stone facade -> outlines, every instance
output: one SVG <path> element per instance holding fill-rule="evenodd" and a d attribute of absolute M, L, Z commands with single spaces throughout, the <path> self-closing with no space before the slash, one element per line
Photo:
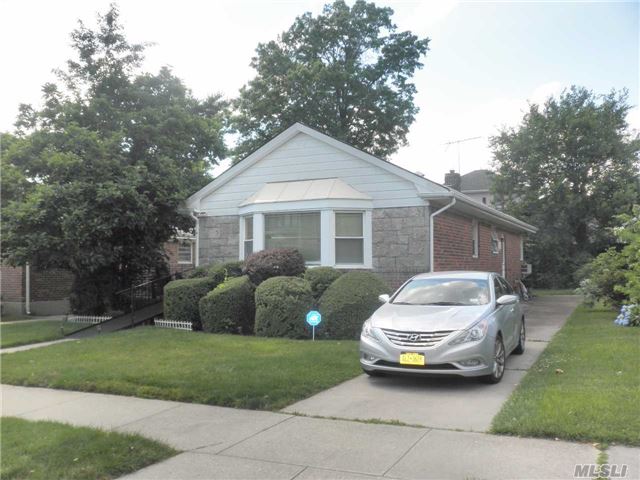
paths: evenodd
<path fill-rule="evenodd" d="M 239 252 L 239 216 L 230 216 L 201 217 L 199 220 L 199 264 L 202 265 L 238 260 Z"/>
<path fill-rule="evenodd" d="M 373 254 L 373 270 L 384 278 L 391 288 L 395 288 L 401 285 L 405 280 L 418 273 L 423 273 L 429 271 L 429 210 L 427 206 L 418 206 L 416 207 L 405 207 L 374 209 L 372 215 L 372 224 L 373 236 L 372 240 Z"/>

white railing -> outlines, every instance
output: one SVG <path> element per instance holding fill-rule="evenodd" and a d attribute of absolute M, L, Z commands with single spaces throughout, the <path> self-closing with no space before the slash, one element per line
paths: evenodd
<path fill-rule="evenodd" d="M 166 319 L 154 318 L 154 324 L 156 327 L 167 328 L 172 328 L 181 330 L 185 330 L 192 331 L 192 323 L 188 321 L 175 321 Z"/>
<path fill-rule="evenodd" d="M 97 324 L 111 319 L 111 316 L 102 316 L 80 315 L 67 315 L 67 321 L 71 323 L 90 324 Z"/>

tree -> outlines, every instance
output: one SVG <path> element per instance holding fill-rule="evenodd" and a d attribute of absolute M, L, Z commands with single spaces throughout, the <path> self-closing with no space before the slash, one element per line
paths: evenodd
<path fill-rule="evenodd" d="M 190 229 L 193 221 L 179 210 L 185 197 L 210 181 L 206 171 L 224 156 L 223 126 L 226 105 L 217 95 L 200 102 L 166 67 L 156 75 L 139 73 L 145 45 L 129 44 L 118 20 L 118 9 L 113 5 L 107 13 L 99 18 L 98 29 L 92 30 L 81 23 L 71 36 L 78 59 L 68 61 L 66 70 L 57 72 L 61 85 L 50 83 L 43 86 L 43 106 L 39 110 L 27 105 L 22 105 L 16 124 L 16 135 L 3 135 L 2 167 L 3 258 L 12 264 L 31 262 L 42 268 L 55 267 L 67 268 L 75 275 L 71 306 L 77 311 L 100 313 L 107 308 L 113 291 L 128 286 L 143 273 L 164 266 L 163 243 L 177 231 Z"/>
<path fill-rule="evenodd" d="M 240 135 L 235 153 L 237 161 L 295 122 L 301 122 L 382 158 L 387 157 L 406 143 L 406 135 L 419 109 L 414 104 L 415 86 L 410 80 L 416 70 L 422 67 L 421 58 L 428 50 L 429 39 L 420 39 L 408 31 L 398 32 L 391 19 L 394 10 L 360 0 L 350 7 L 342 0 L 324 6 L 322 14 L 315 17 L 308 13 L 296 18 L 292 26 L 275 40 L 258 46 L 251 65 L 257 72 L 256 77 L 243 87 L 234 104 L 237 113 L 233 119 L 234 127 Z"/>
<path fill-rule="evenodd" d="M 575 86 L 563 92 L 558 98 L 549 98 L 543 106 L 532 104 L 518 127 L 505 129 L 491 139 L 496 175 L 493 187 L 498 200 L 506 211 L 538 227 L 539 231 L 528 244 L 527 253 L 533 264 L 532 281 L 538 286 L 564 287 L 574 284 L 573 274 L 579 266 L 616 242 L 611 230 L 616 214 L 629 213 L 640 192 L 638 180 L 640 141 L 638 136 L 630 133 L 626 118 L 629 108 L 626 91 L 597 95 L 587 89 Z"/>

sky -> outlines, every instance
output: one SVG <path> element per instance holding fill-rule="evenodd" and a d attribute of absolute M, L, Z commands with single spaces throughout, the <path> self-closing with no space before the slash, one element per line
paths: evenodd
<path fill-rule="evenodd" d="M 420 110 L 408 136 L 408 145 L 401 148 L 390 161 L 441 183 L 450 168 L 464 173 L 491 165 L 489 138 L 502 128 L 517 125 L 530 102 L 539 103 L 575 83 L 602 94 L 614 89 L 628 88 L 630 104 L 634 107 L 627 118 L 634 129 L 640 129 L 639 86 L 640 1 L 618 2 L 499 2 L 440 0 L 377 0 L 377 5 L 393 7 L 396 26 L 430 38 L 430 49 L 414 79 L 418 91 L 415 101 Z M 327 1 L 305 0 L 220 0 L 206 1 L 120 0 L 121 19 L 131 42 L 154 42 L 147 52 L 143 70 L 154 72 L 167 64 L 200 99 L 220 91 L 227 98 L 235 97 L 240 87 L 255 75 L 249 64 L 258 43 L 271 40 L 290 26 L 295 17 L 308 11 L 318 14 Z M 41 85 L 55 79 L 52 71 L 72 56 L 69 34 L 77 25 L 78 18 L 94 26 L 96 13 L 106 11 L 111 0 L 0 0 L 0 39 L 3 73 L 0 77 L 0 131 L 12 131 L 19 103 L 39 104 Z M 228 161 L 214 170 L 215 175 L 228 167 Z M 458 144 L 446 143 L 474 137 L 481 137 Z"/>

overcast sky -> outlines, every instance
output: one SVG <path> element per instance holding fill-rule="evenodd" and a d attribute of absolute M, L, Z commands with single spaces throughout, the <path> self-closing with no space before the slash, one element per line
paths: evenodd
<path fill-rule="evenodd" d="M 418 91 L 416 102 L 421 110 L 409 133 L 409 143 L 392 158 L 393 162 L 440 182 L 448 168 L 458 169 L 458 149 L 444 143 L 470 137 L 482 137 L 460 145 L 460 168 L 462 173 L 489 166 L 491 156 L 486 140 L 502 125 L 514 125 L 520 119 L 528 101 L 538 102 L 572 84 L 583 85 L 600 93 L 622 88 L 629 89 L 631 103 L 638 106 L 639 28 L 639 2 L 459 2 L 447 0 L 379 0 L 376 4 L 391 6 L 396 12 L 394 19 L 399 27 L 431 38 L 430 49 L 415 80 Z M 167 64 L 199 98 L 219 91 L 230 98 L 254 75 L 249 63 L 257 43 L 272 40 L 290 25 L 295 17 L 307 11 L 319 13 L 325 1 L 305 0 L 166 1 L 152 0 L 121 0 L 120 5 L 122 21 L 131 40 L 156 43 L 148 50 L 144 70 L 155 71 Z M 94 26 L 96 11 L 106 11 L 110 0 L 0 0 L 0 40 L 2 47 L 2 64 L 0 110 L 0 130 L 12 130 L 19 103 L 39 103 L 41 84 L 54 79 L 51 69 L 62 66 L 71 54 L 69 34 L 80 19 Z M 639 108 L 634 108 L 629 119 L 635 128 L 640 128 Z"/>

